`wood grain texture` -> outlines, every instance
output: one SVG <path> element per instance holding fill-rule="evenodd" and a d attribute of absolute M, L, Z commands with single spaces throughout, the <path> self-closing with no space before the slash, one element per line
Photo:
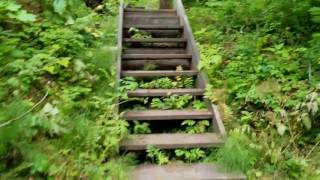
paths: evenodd
<path fill-rule="evenodd" d="M 220 136 L 214 133 L 192 134 L 180 134 L 176 133 L 178 134 L 151 134 L 135 135 L 131 135 L 121 143 L 121 149 L 126 150 L 144 150 L 146 149 L 148 145 L 152 145 L 158 148 L 165 149 L 187 148 L 202 147 L 210 147 L 221 146 L 219 145 L 223 144 L 223 140 L 220 137 Z"/>
<path fill-rule="evenodd" d="M 178 66 L 180 66 L 185 70 L 189 70 L 190 68 L 190 60 L 186 59 L 161 59 L 143 60 L 140 59 L 132 60 L 127 59 L 127 60 L 122 61 L 122 69 L 125 70 L 144 70 L 144 67 L 147 65 L 151 65 L 155 66 L 155 69 L 153 70 L 176 70 L 177 65 Z"/>
<path fill-rule="evenodd" d="M 191 59 L 192 57 L 192 55 L 190 54 L 123 54 L 122 57 L 124 59 L 145 59 L 143 60 L 152 59 Z"/>
<path fill-rule="evenodd" d="M 148 121 L 157 120 L 175 120 L 194 119 L 212 119 L 213 114 L 211 111 L 201 110 L 144 110 L 140 111 L 128 111 L 124 113 L 122 117 L 126 120 L 150 120 Z"/>
<path fill-rule="evenodd" d="M 146 164 L 138 165 L 133 171 L 130 177 L 134 180 L 158 180 L 162 179 L 167 180 L 245 180 L 246 176 L 240 173 L 234 172 L 225 172 L 221 171 L 222 167 L 218 166 L 217 164 L 211 163 L 191 163 L 171 162 L 167 165 L 161 165 Z"/>
<path fill-rule="evenodd" d="M 186 94 L 194 96 L 202 96 L 204 92 L 204 90 L 202 89 L 136 89 L 138 90 L 130 91 L 128 92 L 128 96 L 131 97 L 165 97 L 173 95 L 186 95 Z"/>
<path fill-rule="evenodd" d="M 137 25 L 133 26 L 129 25 L 125 25 L 124 28 L 128 29 L 133 27 L 139 29 L 143 29 L 158 30 L 182 30 L 183 28 L 183 26 L 177 25 Z"/>
<path fill-rule="evenodd" d="M 122 71 L 121 75 L 123 76 L 140 77 L 160 77 L 167 76 L 165 77 L 180 76 L 193 76 L 197 75 L 198 71 L 194 70 L 177 71 L 159 70 L 157 71 Z"/>

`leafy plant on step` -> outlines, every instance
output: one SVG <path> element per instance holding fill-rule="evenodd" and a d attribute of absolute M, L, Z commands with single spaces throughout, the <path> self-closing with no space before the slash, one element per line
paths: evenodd
<path fill-rule="evenodd" d="M 158 148 L 155 147 L 151 145 L 148 145 L 146 152 L 147 152 L 147 157 L 149 157 L 153 163 L 155 163 L 161 165 L 167 164 L 169 161 L 169 156 L 163 151 Z"/>
<path fill-rule="evenodd" d="M 209 127 L 210 127 L 210 121 L 206 120 L 198 120 L 200 121 L 192 120 L 185 120 L 181 123 L 182 129 L 183 127 L 183 132 L 185 132 L 189 134 L 196 134 L 203 133 L 207 132 Z"/>
<path fill-rule="evenodd" d="M 175 77 L 175 79 L 171 79 L 167 77 L 163 77 L 151 81 L 149 82 L 140 82 L 140 88 L 149 89 L 164 89 L 183 88 L 190 88 L 194 86 L 194 79 L 191 77 Z"/>
<path fill-rule="evenodd" d="M 183 159 L 185 161 L 189 163 L 195 162 L 200 160 L 206 156 L 206 155 L 205 151 L 200 149 L 201 148 L 195 148 L 191 149 L 177 149 L 174 151 L 176 156 Z"/>
<path fill-rule="evenodd" d="M 163 99 L 157 98 L 153 98 L 150 105 L 152 107 L 150 108 L 165 109 L 182 109 L 188 106 L 193 97 L 190 95 L 184 95 L 180 96 L 176 95 L 173 95 L 167 98 L 161 98 Z"/>
<path fill-rule="evenodd" d="M 133 128 L 133 132 L 131 133 L 136 134 L 147 134 L 151 133 L 151 129 L 149 128 L 150 124 L 151 123 L 144 122 L 140 123 L 139 121 L 133 121 L 134 125 Z"/>
<path fill-rule="evenodd" d="M 147 34 L 147 33 L 140 30 L 136 28 L 132 27 L 131 28 L 130 27 L 128 31 L 131 35 L 132 33 L 131 38 L 136 39 L 143 39 L 152 38 L 152 36 Z"/>
<path fill-rule="evenodd" d="M 205 102 L 200 100 L 194 100 L 192 103 L 192 105 L 193 109 L 200 110 L 207 109 L 208 108 Z"/>

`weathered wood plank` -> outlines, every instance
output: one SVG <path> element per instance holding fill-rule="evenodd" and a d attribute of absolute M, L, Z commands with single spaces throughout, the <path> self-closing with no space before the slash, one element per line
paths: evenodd
<path fill-rule="evenodd" d="M 171 16 L 127 16 L 124 21 L 126 26 L 146 25 L 179 25 L 180 20 L 179 17 Z"/>
<path fill-rule="evenodd" d="M 123 54 L 122 57 L 122 59 L 141 59 L 145 60 L 150 59 L 191 59 L 192 57 L 192 55 L 188 54 Z"/>
<path fill-rule="evenodd" d="M 122 61 L 122 69 L 125 70 L 144 70 L 146 66 L 150 66 L 150 65 L 154 66 L 154 70 L 176 70 L 177 66 L 181 66 L 184 70 L 186 70 L 190 69 L 190 60 L 186 59 L 162 59 L 144 60 L 138 59 L 136 60 L 128 60 Z"/>
<path fill-rule="evenodd" d="M 119 12 L 118 27 L 118 46 L 117 44 L 118 49 L 118 53 L 116 65 L 116 87 L 117 89 L 120 85 L 121 71 L 123 70 L 121 69 L 122 63 L 122 50 L 123 28 L 123 22 L 124 8 L 124 4 L 123 0 L 120 0 Z M 116 112 L 119 112 L 119 105 L 117 105 L 116 108 Z M 119 100 L 118 98 L 117 98 L 115 103 L 118 104 Z"/>
<path fill-rule="evenodd" d="M 193 119 L 212 119 L 213 115 L 211 111 L 199 110 L 145 110 L 141 111 L 131 111 L 125 112 L 122 117 L 126 120 L 151 120 L 149 121 L 156 120 L 174 120 Z"/>
<path fill-rule="evenodd" d="M 155 10 L 153 9 L 149 9 L 133 8 L 124 8 L 124 11 L 127 12 L 165 12 L 176 13 L 176 10 L 172 9 L 159 9 Z"/>
<path fill-rule="evenodd" d="M 139 165 L 135 168 L 130 176 L 131 180 L 157 180 L 161 179 L 168 180 L 223 180 L 245 180 L 246 176 L 240 173 L 232 172 L 225 172 L 221 171 L 222 167 L 221 167 L 216 164 L 210 163 L 191 163 L 171 162 L 167 165 L 163 165 L 145 164 Z"/>
<path fill-rule="evenodd" d="M 124 28 L 127 29 L 134 27 L 134 28 L 141 29 L 159 30 L 182 30 L 183 28 L 183 26 L 177 25 L 137 25 L 133 26 L 129 25 L 124 25 Z"/>
<path fill-rule="evenodd" d="M 170 70 L 152 71 L 140 71 L 134 70 L 136 71 L 122 71 L 121 75 L 123 76 L 140 77 L 160 77 L 164 76 L 168 77 L 173 76 L 193 76 L 197 75 L 198 71 L 194 70 L 190 70 L 178 71 Z"/>
<path fill-rule="evenodd" d="M 123 42 L 130 43 L 186 43 L 187 41 L 187 39 L 185 38 L 148 38 L 140 39 L 128 38 L 124 38 Z"/>
<path fill-rule="evenodd" d="M 165 29 L 161 30 L 148 30 L 144 29 L 146 30 L 140 30 L 141 32 L 151 36 L 151 37 L 156 38 L 180 38 L 182 35 L 182 30 L 163 30 Z M 124 35 L 126 38 L 131 37 L 134 33 L 129 32 L 129 30 L 125 30 L 127 31 L 124 31 Z"/>
<path fill-rule="evenodd" d="M 186 52 L 185 48 L 128 48 L 123 50 L 123 54 L 138 54 L 143 52 L 145 54 L 186 54 Z"/>
<path fill-rule="evenodd" d="M 204 92 L 204 90 L 202 89 L 136 89 L 138 90 L 130 91 L 128 92 L 128 96 L 131 97 L 164 97 L 174 95 L 184 95 L 188 94 L 194 96 L 202 96 Z"/>
<path fill-rule="evenodd" d="M 123 141 L 121 145 L 121 149 L 126 150 L 144 150 L 146 149 L 148 145 L 152 145 L 158 148 L 165 149 L 187 148 L 202 147 L 212 147 L 219 146 L 223 144 L 223 140 L 220 137 L 220 136 L 214 133 L 205 133 L 201 134 L 154 134 L 132 135 L 128 137 L 128 138 Z"/>

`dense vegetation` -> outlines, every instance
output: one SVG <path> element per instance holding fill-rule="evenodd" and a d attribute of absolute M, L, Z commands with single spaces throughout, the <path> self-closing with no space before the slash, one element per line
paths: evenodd
<path fill-rule="evenodd" d="M 218 103 L 226 124 L 230 132 L 226 146 L 221 149 L 217 155 L 220 161 L 229 169 L 237 169 L 247 173 L 249 178 L 275 178 L 316 179 L 320 177 L 319 150 L 320 138 L 319 105 L 320 101 L 319 92 L 320 55 L 319 48 L 319 24 L 320 2 L 316 0 L 286 0 L 282 1 L 262 0 L 208 0 L 204 1 L 186 1 L 188 8 L 188 13 L 201 53 L 201 60 L 200 68 L 208 73 L 211 84 L 207 94 L 213 102 Z M 211 155 L 214 161 L 216 155 Z"/>
<path fill-rule="evenodd" d="M 220 149 L 179 149 L 172 151 L 164 151 L 150 146 L 145 154 L 134 154 L 119 155 L 119 141 L 129 133 L 141 134 L 149 133 L 153 130 L 148 123 L 133 122 L 132 126 L 120 119 L 115 111 L 114 99 L 118 97 L 124 102 L 135 101 L 156 109 L 205 108 L 205 104 L 199 99 L 189 96 L 172 96 L 167 98 L 137 99 L 128 99 L 125 93 L 116 93 L 115 89 L 114 64 L 117 51 L 116 47 L 116 18 L 118 11 L 118 1 L 109 0 L 102 1 L 54 0 L 37 1 L 25 0 L 1 0 L 0 6 L 0 179 L 38 178 L 77 179 L 126 179 L 127 168 L 140 160 L 160 164 L 165 164 L 173 160 L 181 160 L 187 162 L 196 162 L 200 161 L 221 163 L 228 170 L 239 170 L 246 174 L 249 179 L 271 179 L 276 177 L 282 179 L 319 179 L 320 175 L 320 113 L 318 109 L 320 101 L 320 65 L 320 2 L 314 0 L 185 0 L 187 11 L 201 54 L 201 63 L 199 68 L 207 72 L 210 82 L 205 96 L 218 104 L 229 133 L 227 143 Z M 194 83 L 193 79 L 182 77 L 154 79 L 148 82 L 138 81 L 132 78 L 123 79 L 120 92 L 140 87 L 149 89 L 162 88 L 193 87 Z M 182 122 L 174 132 L 197 133 L 206 132 L 210 125 L 208 120 L 199 121 L 187 120 Z M 157 1 L 143 0 L 131 0 L 132 5 L 153 7 L 157 6 Z M 149 37 L 138 32 L 134 34 L 138 38 Z"/>

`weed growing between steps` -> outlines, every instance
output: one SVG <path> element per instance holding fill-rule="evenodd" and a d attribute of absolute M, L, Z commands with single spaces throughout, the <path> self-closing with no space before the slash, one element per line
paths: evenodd
<path fill-rule="evenodd" d="M 193 88 L 195 85 L 195 81 L 193 77 L 183 76 L 177 76 L 175 77 L 169 77 L 151 78 L 142 80 L 138 80 L 132 77 L 126 77 L 122 79 L 121 80 L 121 91 L 128 90 L 134 90 L 139 88 L 144 89 L 168 89 L 187 88 Z"/>
<path fill-rule="evenodd" d="M 210 120 L 184 120 L 171 122 L 166 120 L 162 121 L 158 121 L 150 123 L 151 122 L 143 121 L 137 121 L 129 122 L 129 133 L 132 134 L 147 134 L 156 133 L 154 134 L 161 133 L 178 133 L 195 134 L 199 134 L 203 133 L 212 132 L 212 128 L 213 128 L 212 124 Z"/>

